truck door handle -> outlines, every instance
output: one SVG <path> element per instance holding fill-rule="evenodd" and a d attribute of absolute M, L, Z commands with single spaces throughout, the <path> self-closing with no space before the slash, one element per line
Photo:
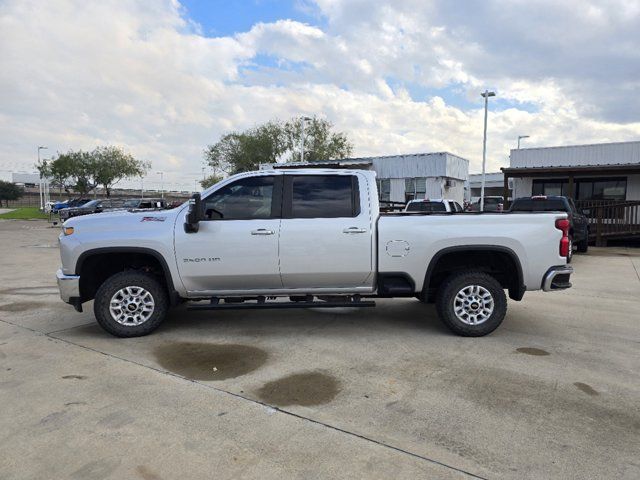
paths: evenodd
<path fill-rule="evenodd" d="M 348 227 L 343 230 L 343 233 L 347 234 L 366 233 L 367 231 L 367 229 L 356 227 Z"/>
<path fill-rule="evenodd" d="M 275 232 L 273 230 L 263 229 L 265 228 L 261 228 L 259 229 L 258 229 L 251 231 L 251 235 L 273 235 Z"/>

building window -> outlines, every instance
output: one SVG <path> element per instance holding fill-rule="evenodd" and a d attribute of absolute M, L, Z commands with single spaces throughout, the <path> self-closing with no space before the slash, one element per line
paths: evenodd
<path fill-rule="evenodd" d="M 422 177 L 416 178 L 405 178 L 405 202 L 409 202 L 409 201 L 417 198 L 421 199 L 425 198 L 426 190 L 426 178 Z"/>
<path fill-rule="evenodd" d="M 595 179 L 581 179 L 577 181 L 577 200 L 626 200 L 626 190 L 627 182 L 625 177 L 621 178 Z"/>
<path fill-rule="evenodd" d="M 627 181 L 625 177 L 617 178 L 577 178 L 574 180 L 575 198 L 578 200 L 626 200 L 626 193 Z M 569 190 L 568 179 L 534 179 L 532 186 L 532 195 L 539 195 L 554 196 L 558 195 L 569 196 Z"/>
<path fill-rule="evenodd" d="M 390 198 L 391 180 L 389 179 L 376 179 L 378 190 L 379 200 L 382 201 L 389 202 Z"/>
<path fill-rule="evenodd" d="M 559 195 L 568 196 L 568 179 L 555 179 L 551 180 L 533 180 L 532 191 L 532 195 L 561 196 Z"/>

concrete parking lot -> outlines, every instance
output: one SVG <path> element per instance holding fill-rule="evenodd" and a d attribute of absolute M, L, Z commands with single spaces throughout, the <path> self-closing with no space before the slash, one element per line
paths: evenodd
<path fill-rule="evenodd" d="M 439 322 L 433 308 L 411 299 L 381 300 L 377 308 L 357 311 L 325 311 L 321 310 L 190 312 L 181 306 L 153 336 L 121 340 L 107 335 L 94 323 L 91 303 L 81 315 L 59 300 L 53 276 L 59 263 L 56 229 L 41 221 L 0 221 L 0 479 L 62 478 L 87 479 L 268 478 L 640 478 L 640 249 L 595 249 L 574 257 L 574 288 L 561 293 L 528 293 L 522 302 L 510 302 L 506 322 L 489 337 L 473 339 L 454 337 Z"/>

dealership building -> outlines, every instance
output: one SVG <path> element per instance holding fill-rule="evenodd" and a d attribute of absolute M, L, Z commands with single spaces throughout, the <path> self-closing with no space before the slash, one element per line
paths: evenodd
<path fill-rule="evenodd" d="M 503 169 L 503 190 L 506 190 L 508 183 L 512 184 L 514 198 L 533 195 L 562 195 L 574 198 L 577 202 L 600 201 L 615 202 L 640 201 L 640 141 L 586 145 L 519 149 L 511 151 L 509 167 Z"/>
<path fill-rule="evenodd" d="M 370 170 L 376 172 L 380 200 L 390 202 L 406 202 L 413 199 L 436 198 L 447 198 L 462 204 L 465 196 L 465 186 L 468 180 L 469 161 L 459 156 L 447 152 L 429 153 L 385 156 L 356 158 L 311 162 L 265 164 L 260 166 L 261 169 L 304 168 L 337 168 Z"/>

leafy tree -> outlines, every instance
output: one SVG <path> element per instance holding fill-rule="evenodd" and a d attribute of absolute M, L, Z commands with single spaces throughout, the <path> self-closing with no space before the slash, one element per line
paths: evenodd
<path fill-rule="evenodd" d="M 281 160 L 294 161 L 301 161 L 300 149 L 302 136 L 302 125 L 300 119 L 292 119 L 287 122 L 271 121 L 242 132 L 233 132 L 225 134 L 218 142 L 206 148 L 204 154 L 205 161 L 216 171 L 221 171 L 228 175 L 244 171 L 256 170 L 263 163 L 275 163 Z M 304 161 L 326 160 L 338 158 L 344 158 L 351 154 L 353 148 L 345 133 L 332 132 L 333 125 L 325 120 L 314 118 L 305 125 L 304 137 L 305 141 Z"/>
<path fill-rule="evenodd" d="M 22 196 L 24 192 L 23 188 L 10 182 L 0 180 L 0 206 L 2 206 L 3 199 L 6 203 L 7 208 L 9 200 L 18 200 Z"/>
<path fill-rule="evenodd" d="M 206 162 L 215 170 L 230 174 L 257 169 L 261 163 L 273 163 L 285 152 L 286 142 L 282 126 L 279 122 L 267 122 L 267 123 L 242 132 L 234 132 L 226 134 L 214 145 L 209 145 L 205 150 L 204 154 Z"/>
<path fill-rule="evenodd" d="M 285 123 L 283 128 L 287 139 L 287 148 L 292 154 L 290 161 L 301 161 L 313 162 L 326 160 L 346 158 L 352 153 L 353 147 L 346 134 L 341 132 L 332 132 L 333 124 L 328 121 L 314 117 L 309 121 L 305 122 L 304 129 L 304 156 L 301 160 L 301 151 L 303 131 L 301 119 L 292 119 Z"/>
<path fill-rule="evenodd" d="M 215 174 L 213 174 L 200 181 L 201 188 L 206 189 L 215 184 L 219 182 L 223 179 L 223 177 Z"/>
<path fill-rule="evenodd" d="M 41 175 L 51 179 L 51 183 L 54 187 L 58 187 L 60 194 L 63 190 L 68 192 L 72 187 L 81 193 L 86 194 L 96 186 L 91 184 L 88 165 L 90 157 L 89 152 L 77 151 L 69 151 L 68 153 L 58 154 L 56 159 L 48 161 L 46 159 L 36 166 Z"/>
<path fill-rule="evenodd" d="M 110 196 L 111 188 L 121 179 L 134 177 L 143 175 L 151 167 L 148 163 L 138 160 L 118 147 L 109 146 L 105 147 L 99 147 L 90 152 L 79 150 L 59 154 L 54 160 L 42 162 L 36 166 L 42 175 L 52 179 L 52 183 L 61 190 L 67 191 L 71 188 L 82 195 L 86 195 L 100 185 L 105 189 L 106 195 Z"/>
<path fill-rule="evenodd" d="M 125 178 L 139 177 L 145 174 L 150 168 L 150 163 L 138 160 L 118 147 L 110 146 L 105 147 L 98 147 L 90 154 L 89 167 L 88 172 L 93 179 L 96 185 L 101 185 L 105 191 L 108 198 L 110 196 L 111 188 L 121 180 Z"/>

